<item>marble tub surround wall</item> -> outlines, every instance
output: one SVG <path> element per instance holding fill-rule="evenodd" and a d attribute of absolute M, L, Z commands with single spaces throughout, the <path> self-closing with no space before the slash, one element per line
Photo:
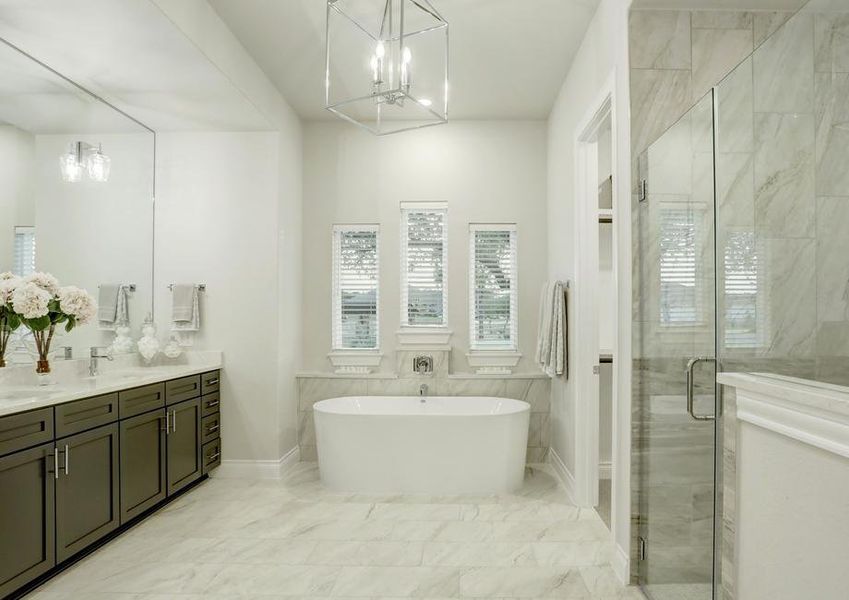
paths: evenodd
<path fill-rule="evenodd" d="M 470 374 L 448 374 L 447 357 L 438 360 L 438 355 L 430 352 L 398 352 L 397 362 L 399 369 L 398 374 L 336 375 L 317 373 L 298 375 L 299 396 L 298 429 L 298 442 L 302 461 L 317 461 L 313 406 L 318 401 L 335 397 L 358 396 L 417 396 L 422 383 L 429 385 L 429 394 L 435 396 L 485 396 L 511 398 L 528 402 L 531 407 L 528 442 L 527 463 L 540 463 L 545 461 L 550 443 L 550 379 L 542 374 L 523 374 L 486 376 Z M 434 356 L 434 376 L 417 376 L 411 370 L 412 356 L 424 353 Z"/>

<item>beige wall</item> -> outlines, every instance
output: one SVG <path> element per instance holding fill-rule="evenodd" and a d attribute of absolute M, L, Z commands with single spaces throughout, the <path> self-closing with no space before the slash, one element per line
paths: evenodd
<path fill-rule="evenodd" d="M 331 346 L 331 232 L 333 223 L 380 223 L 380 346 L 384 355 L 381 371 L 394 371 L 394 352 L 400 319 L 399 202 L 423 200 L 448 202 L 448 325 L 452 332 L 452 371 L 467 372 L 466 355 L 469 345 L 468 322 L 468 223 L 473 222 L 514 222 L 518 224 L 519 281 L 519 349 L 523 356 L 515 372 L 536 372 L 533 360 L 537 329 L 538 295 L 546 274 L 546 159 L 545 122 L 458 122 L 438 127 L 378 138 L 345 123 L 324 122 L 305 125 L 304 156 L 304 343 L 304 369 L 311 371 L 330 371 L 327 355 Z"/>

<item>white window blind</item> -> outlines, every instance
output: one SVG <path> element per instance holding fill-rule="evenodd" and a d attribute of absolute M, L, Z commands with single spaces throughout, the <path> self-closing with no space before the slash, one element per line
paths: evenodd
<path fill-rule="evenodd" d="M 483 350 L 515 349 L 517 344 L 517 304 L 518 300 L 517 271 L 517 234 L 515 225 L 474 225 L 470 226 L 470 279 L 469 316 L 471 349 Z"/>
<path fill-rule="evenodd" d="M 660 320 L 664 326 L 695 326 L 703 323 L 703 284 L 698 259 L 698 251 L 702 246 L 701 213 L 689 205 L 664 205 L 660 210 Z"/>
<path fill-rule="evenodd" d="M 724 256 L 724 310 L 725 314 L 724 335 L 726 348 L 754 348 L 760 345 L 761 334 L 764 328 L 765 310 L 758 305 L 759 263 L 755 234 L 751 231 L 730 232 L 726 240 Z"/>
<path fill-rule="evenodd" d="M 447 266 L 447 230 L 446 226 L 447 208 L 446 203 L 401 203 L 401 263 L 402 267 L 401 280 L 401 324 L 408 326 L 442 326 L 446 324 L 447 298 L 444 278 Z"/>
<path fill-rule="evenodd" d="M 16 275 L 24 277 L 36 271 L 36 248 L 35 227 L 29 226 L 15 226 L 14 231 L 13 268 L 12 272 Z"/>
<path fill-rule="evenodd" d="M 356 225 L 346 226 L 336 225 L 333 234 L 333 350 L 352 349 L 377 349 L 379 337 L 379 320 L 378 316 L 379 280 L 378 226 Z"/>

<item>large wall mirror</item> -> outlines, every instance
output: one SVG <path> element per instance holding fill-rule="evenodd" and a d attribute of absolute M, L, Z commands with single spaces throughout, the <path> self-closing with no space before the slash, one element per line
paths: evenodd
<path fill-rule="evenodd" d="M 59 330 L 52 346 L 51 358 L 64 357 L 69 346 L 75 358 L 87 356 L 90 346 L 111 346 L 118 329 L 137 338 L 140 325 L 153 309 L 153 218 L 155 137 L 153 131 L 4 41 L 0 46 L 0 270 L 24 277 L 34 272 L 50 272 L 64 285 L 75 285 L 88 291 L 102 307 L 94 321 L 69 333 Z M 22 326 L 12 337 L 5 357 L 8 364 L 34 362 L 36 355 L 33 341 Z"/>

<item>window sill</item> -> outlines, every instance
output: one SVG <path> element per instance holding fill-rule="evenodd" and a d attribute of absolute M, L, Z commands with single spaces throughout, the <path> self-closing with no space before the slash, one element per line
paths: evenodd
<path fill-rule="evenodd" d="M 396 333 L 399 347 L 443 347 L 448 345 L 453 332 L 445 326 L 402 326 Z"/>
<path fill-rule="evenodd" d="M 379 350 L 335 350 L 327 354 L 336 374 L 366 374 L 370 373 L 380 365 L 383 355 Z"/>
<path fill-rule="evenodd" d="M 472 350 L 466 355 L 470 368 L 474 369 L 476 374 L 511 374 L 521 358 L 522 354 L 514 350 Z"/>

